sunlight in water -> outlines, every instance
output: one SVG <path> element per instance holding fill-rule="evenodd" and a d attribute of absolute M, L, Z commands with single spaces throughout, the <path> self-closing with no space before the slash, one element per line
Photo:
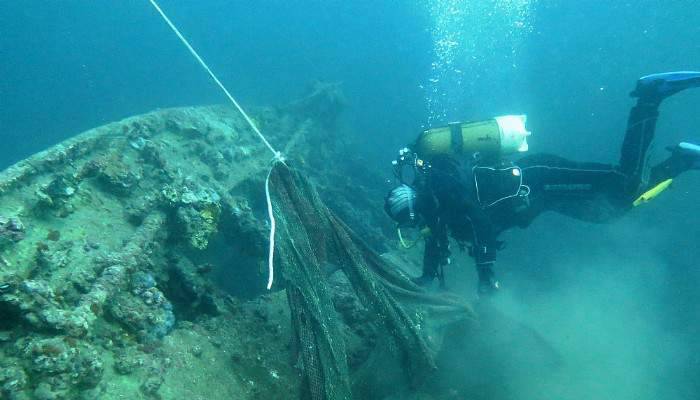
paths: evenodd
<path fill-rule="evenodd" d="M 508 64 L 517 69 L 517 56 L 523 40 L 533 29 L 533 17 L 536 0 L 491 0 L 485 1 L 463 0 L 432 0 L 428 6 L 433 25 L 431 30 L 434 58 L 429 77 L 422 87 L 425 91 L 428 110 L 428 126 L 445 123 L 457 117 L 458 106 L 469 93 L 470 86 L 479 79 L 482 71 L 489 68 L 491 63 Z"/>

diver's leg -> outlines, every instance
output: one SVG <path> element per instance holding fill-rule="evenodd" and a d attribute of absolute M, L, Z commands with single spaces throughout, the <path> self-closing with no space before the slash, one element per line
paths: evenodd
<path fill-rule="evenodd" d="M 522 169 L 523 184 L 530 188 L 530 206 L 518 214 L 519 221 L 508 223 L 512 225 L 526 225 L 541 212 L 551 210 L 580 219 L 595 222 L 604 222 L 630 208 L 637 195 L 651 183 L 659 183 L 662 176 L 674 176 L 695 164 L 700 157 L 700 149 L 690 145 L 678 147 L 683 151 L 650 171 L 647 178 L 646 165 L 648 148 L 653 141 L 659 106 L 664 99 L 687 88 L 700 87 L 700 72 L 676 72 L 650 75 L 640 78 L 631 95 L 639 99 L 630 112 L 626 134 L 623 142 L 619 167 L 604 164 L 575 162 L 551 155 L 535 155 L 523 158 L 518 164 Z"/>
<path fill-rule="evenodd" d="M 623 190 L 628 193 L 630 198 L 635 196 L 640 191 L 645 172 L 645 168 L 648 157 L 648 150 L 653 140 L 658 116 L 658 109 L 660 102 L 655 99 L 640 98 L 637 103 L 631 110 L 628 119 L 627 127 L 621 150 L 619 166 L 619 171 L 627 177 Z"/>
<path fill-rule="evenodd" d="M 421 286 L 427 285 L 433 282 L 433 280 L 438 276 L 438 270 L 441 260 L 441 252 L 439 246 L 439 241 L 433 237 L 427 237 L 425 247 L 423 258 L 423 270 L 421 276 L 413 279 L 415 283 Z"/>
<path fill-rule="evenodd" d="M 425 286 L 431 284 L 436 277 L 441 279 L 441 285 L 444 285 L 441 275 L 441 267 L 447 263 L 447 259 L 450 254 L 448 246 L 449 242 L 447 235 L 446 227 L 441 223 L 431 227 L 431 234 L 426 238 L 423 259 L 423 269 L 421 277 L 413 278 L 412 281 L 420 286 Z"/>
<path fill-rule="evenodd" d="M 672 175 L 682 163 L 680 159 L 671 160 L 665 165 L 655 167 L 651 172 L 647 170 L 648 150 L 654 138 L 655 129 L 658 116 L 658 107 L 664 99 L 685 89 L 700 86 L 700 72 L 690 71 L 681 71 L 648 75 L 639 79 L 631 96 L 638 98 L 637 103 L 630 111 L 626 133 L 621 151 L 619 170 L 628 177 L 625 188 L 631 199 L 647 188 L 659 183 L 660 173 L 666 171 Z"/>
<path fill-rule="evenodd" d="M 519 221 L 514 221 L 514 225 L 525 226 L 543 211 L 555 211 L 582 220 L 593 222 L 604 222 L 622 213 L 628 205 L 623 189 L 626 179 L 625 175 L 609 164 L 575 162 L 557 156 L 544 154 L 535 154 L 522 159 L 517 163 L 522 170 L 523 182 L 529 189 L 529 207 L 518 214 Z"/>

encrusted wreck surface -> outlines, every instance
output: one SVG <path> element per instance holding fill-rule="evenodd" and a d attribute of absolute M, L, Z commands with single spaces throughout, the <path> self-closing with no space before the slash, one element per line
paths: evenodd
<path fill-rule="evenodd" d="M 229 107 L 214 106 L 160 110 L 93 129 L 19 163 L 0 174 L 0 399 L 110 399 L 114 398 L 211 399 L 256 399 L 287 398 L 298 390 L 298 376 L 290 345 L 290 318 L 283 293 L 262 294 L 266 277 L 267 228 L 264 207 L 263 182 L 271 156 L 250 132 L 243 120 Z M 283 108 L 265 108 L 253 113 L 255 121 L 274 143 L 286 144 L 284 152 L 292 155 L 311 174 L 322 168 L 315 181 L 324 191 L 327 201 L 373 244 L 381 237 L 379 214 L 353 215 L 346 203 L 381 197 L 367 193 L 347 175 L 353 160 L 339 160 L 332 128 L 342 102 L 335 86 L 319 86 L 307 97 Z M 350 314 L 358 312 L 351 299 L 336 295 Z M 362 357 L 360 345 L 350 357 Z"/>

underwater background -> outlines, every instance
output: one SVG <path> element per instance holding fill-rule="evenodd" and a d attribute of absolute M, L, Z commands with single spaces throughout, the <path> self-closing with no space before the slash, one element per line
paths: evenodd
<path fill-rule="evenodd" d="M 422 2 L 378 1 L 216 1 L 192 2 L 162 0 L 160 4 L 244 107 L 285 103 L 299 96 L 314 80 L 340 81 L 347 101 L 343 129 L 363 145 L 350 147 L 346 156 L 361 159 L 382 177 L 390 178 L 390 160 L 426 126 L 509 113 L 527 113 L 531 152 L 550 152 L 578 160 L 616 162 L 631 101 L 628 95 L 638 77 L 655 72 L 700 68 L 700 9 L 694 0 L 664 1 L 433 0 Z M 505 288 L 495 302 L 502 311 L 519 317 L 557 348 L 567 365 L 565 373 L 532 377 L 527 367 L 532 356 L 518 341 L 496 340 L 477 375 L 470 360 L 454 360 L 455 376 L 505 388 L 503 398 L 548 398 L 695 399 L 700 391 L 700 248 L 700 216 L 697 212 L 700 173 L 690 173 L 677 179 L 672 190 L 617 222 L 602 226 L 573 221 L 557 215 L 542 216 L 531 227 L 503 235 L 509 247 L 501 252 L 497 269 Z M 0 162 L 1 169 L 89 128 L 158 108 L 221 103 L 225 100 L 146 1 L 29 1 L 0 3 Z M 686 91 L 663 103 L 654 154 L 662 157 L 665 147 L 681 140 L 700 141 L 700 91 Z M 455 290 L 471 291 L 455 282 Z"/>

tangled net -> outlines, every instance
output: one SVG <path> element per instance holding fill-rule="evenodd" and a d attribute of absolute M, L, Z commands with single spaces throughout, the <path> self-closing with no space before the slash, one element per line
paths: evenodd
<path fill-rule="evenodd" d="M 417 387 L 436 367 L 434 356 L 439 349 L 439 329 L 454 322 L 472 320 L 473 314 L 467 303 L 446 294 L 439 295 L 428 293 L 414 284 L 395 266 L 374 252 L 323 204 L 314 188 L 301 174 L 278 162 L 270 173 L 270 191 L 278 228 L 276 268 L 280 271 L 291 311 L 295 347 L 298 352 L 303 377 L 301 398 L 315 400 L 352 399 L 355 386 L 351 381 L 343 333 L 332 301 L 323 266 L 331 264 L 339 267 L 347 278 L 356 297 L 374 317 L 382 343 L 373 353 L 381 354 L 382 365 L 393 364 L 391 370 L 403 374 L 410 387 Z M 359 369 L 374 369 L 373 374 L 381 373 L 367 361 Z M 362 375 L 363 371 L 352 371 L 353 376 Z"/>

